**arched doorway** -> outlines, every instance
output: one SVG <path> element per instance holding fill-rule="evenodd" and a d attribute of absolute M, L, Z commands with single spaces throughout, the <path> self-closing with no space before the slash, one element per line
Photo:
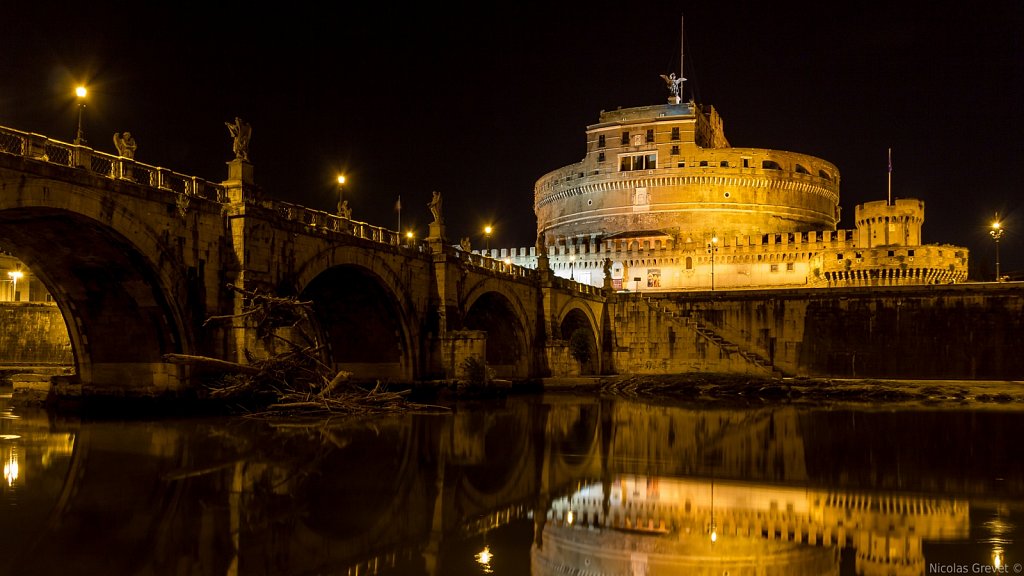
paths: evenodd
<path fill-rule="evenodd" d="M 567 313 L 561 322 L 560 331 L 560 337 L 568 343 L 570 356 L 578 365 L 581 375 L 599 373 L 600 365 L 600 356 L 595 333 L 592 325 L 586 314 L 578 308 L 574 308 Z"/>
<path fill-rule="evenodd" d="M 528 376 L 529 361 L 523 326 L 519 318 L 514 312 L 511 304 L 506 297 L 496 292 L 488 292 L 479 297 L 472 305 L 466 315 L 464 325 L 468 330 L 479 330 L 487 332 L 486 351 L 486 361 L 493 371 L 495 376 L 504 378 Z"/>

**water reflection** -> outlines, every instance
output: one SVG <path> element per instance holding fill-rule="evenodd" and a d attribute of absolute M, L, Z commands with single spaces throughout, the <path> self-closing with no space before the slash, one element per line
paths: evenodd
<path fill-rule="evenodd" d="M 1010 569 L 1024 560 L 1018 525 L 1024 499 L 1024 450 L 1016 443 L 1024 425 L 1019 413 L 951 411 L 879 412 L 795 408 L 712 409 L 561 396 L 455 407 L 453 413 L 320 422 L 227 419 L 144 422 L 84 422 L 31 411 L 0 411 L 0 455 L 6 468 L 0 500 L 0 573 L 39 574 L 496 574 L 500 575 L 815 574 L 924 574 L 974 564 Z"/>

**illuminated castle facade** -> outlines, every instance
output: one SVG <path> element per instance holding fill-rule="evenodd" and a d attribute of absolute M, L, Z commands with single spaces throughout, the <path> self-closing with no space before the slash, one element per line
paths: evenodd
<path fill-rule="evenodd" d="M 729 146 L 722 119 L 714 108 L 672 97 L 665 104 L 600 112 L 598 123 L 586 127 L 586 154 L 580 162 L 549 172 L 535 183 L 534 206 L 538 224 L 538 247 L 490 251 L 491 256 L 529 267 L 537 267 L 537 250 L 545 251 L 556 275 L 601 287 L 609 275 L 614 289 L 641 290 L 711 289 L 952 283 L 967 279 L 968 249 L 957 246 L 922 244 L 924 202 L 914 199 L 872 202 L 856 206 L 856 229 L 838 230 L 840 170 L 826 160 L 794 152 Z"/>

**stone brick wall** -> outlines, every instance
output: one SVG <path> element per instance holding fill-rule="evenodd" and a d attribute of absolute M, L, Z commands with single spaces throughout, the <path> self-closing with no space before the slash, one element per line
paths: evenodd
<path fill-rule="evenodd" d="M 0 364 L 51 365 L 73 365 L 71 345 L 63 318 L 55 303 L 28 303 L 2 302 L 0 306 Z"/>

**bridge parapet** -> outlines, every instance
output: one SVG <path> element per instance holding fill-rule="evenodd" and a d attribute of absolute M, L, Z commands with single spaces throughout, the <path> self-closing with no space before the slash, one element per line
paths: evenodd
<path fill-rule="evenodd" d="M 105 153 L 86 147 L 54 140 L 42 135 L 24 132 L 0 126 L 0 151 L 68 167 L 79 167 L 114 180 L 127 180 L 157 189 L 198 197 L 222 203 L 227 202 L 227 193 L 222 185 L 179 173 L 175 171 L 138 162 L 132 159 Z"/>

